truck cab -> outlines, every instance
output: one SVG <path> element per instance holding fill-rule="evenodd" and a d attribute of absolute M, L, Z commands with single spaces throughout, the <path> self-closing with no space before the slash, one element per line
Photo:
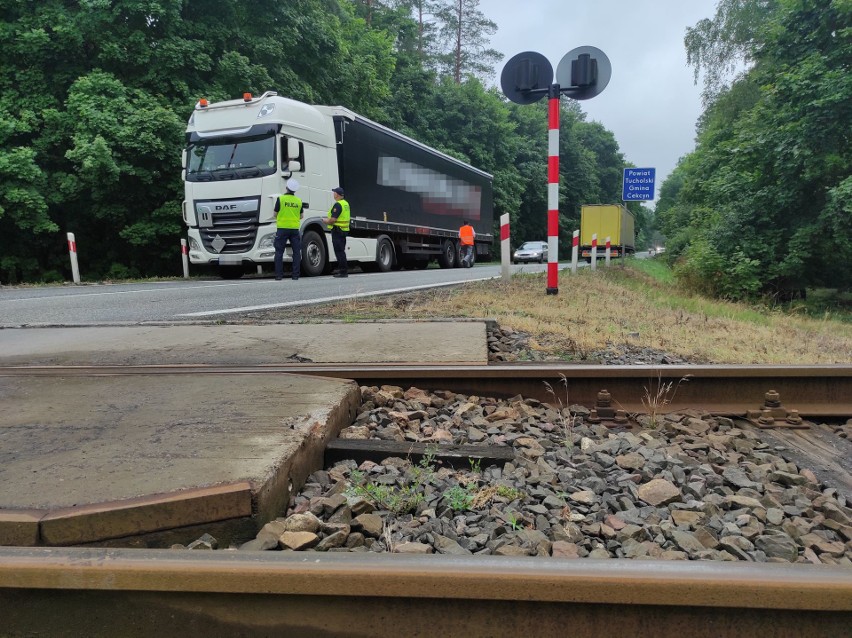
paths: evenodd
<path fill-rule="evenodd" d="M 328 185 L 336 180 L 335 148 L 328 143 L 335 138 L 329 122 L 312 107 L 268 92 L 256 99 L 247 93 L 242 100 L 233 100 L 211 105 L 202 100 L 196 105 L 187 127 L 183 166 L 185 189 L 183 217 L 188 229 L 190 263 L 216 266 L 224 278 L 238 277 L 253 264 L 271 263 L 274 257 L 273 241 L 276 229 L 275 199 L 284 191 L 287 178 L 296 177 L 300 183 L 299 197 L 304 201 L 306 218 L 325 216 L 332 200 Z"/>

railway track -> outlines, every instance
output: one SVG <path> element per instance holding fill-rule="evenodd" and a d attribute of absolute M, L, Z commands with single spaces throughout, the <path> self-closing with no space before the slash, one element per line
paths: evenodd
<path fill-rule="evenodd" d="M 275 552 L 202 552 L 94 548 L 6 548 L 0 548 L 0 635 L 215 635 L 362 636 L 400 634 L 415 635 L 513 636 L 521 632 L 536 636 L 654 635 L 663 636 L 842 636 L 852 627 L 852 569 L 832 566 L 644 560 L 571 560 L 484 556 L 421 556 Z M 573 367 L 549 365 L 448 366 L 300 366 L 223 367 L 195 366 L 1 368 L 0 377 L 32 375 L 53 377 L 149 374 L 273 375 L 294 373 L 352 379 L 362 385 L 398 385 L 502 397 L 519 395 L 551 402 L 546 384 L 568 388 L 572 402 L 609 411 L 640 412 L 651 384 L 680 384 L 664 411 L 694 409 L 741 418 L 764 416 L 766 433 L 800 445 L 800 453 L 835 465 L 848 481 L 849 459 L 827 457 L 831 452 L 789 416 L 815 421 L 852 418 L 852 366 L 595 366 Z"/>
<path fill-rule="evenodd" d="M 170 365 L 142 366 L 64 366 L 0 367 L 0 376 L 80 376 L 158 374 L 219 374 L 232 375 L 271 374 L 292 374 L 313 375 L 354 380 L 360 385 L 405 385 L 423 388 L 451 389 L 457 392 L 494 396 L 509 396 L 517 394 L 543 401 L 553 400 L 544 382 L 556 388 L 565 380 L 570 386 L 571 400 L 581 404 L 595 405 L 601 390 L 608 389 L 614 402 L 630 413 L 645 410 L 642 400 L 655 384 L 678 383 L 677 391 L 667 404 L 667 412 L 699 407 L 718 414 L 738 414 L 763 407 L 767 392 L 778 392 L 780 402 L 804 416 L 819 418 L 852 416 L 852 366 L 741 366 L 725 365 L 703 366 L 570 366 L 547 364 L 455 365 L 339 365 L 287 364 L 250 366 Z"/>

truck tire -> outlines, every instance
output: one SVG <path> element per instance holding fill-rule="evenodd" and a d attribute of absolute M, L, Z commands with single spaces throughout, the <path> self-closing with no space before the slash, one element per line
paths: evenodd
<path fill-rule="evenodd" d="M 380 272 L 389 272 L 393 266 L 394 260 L 394 254 L 393 245 L 389 238 L 383 237 L 378 240 L 376 251 L 376 269 Z"/>
<path fill-rule="evenodd" d="M 301 264 L 301 269 L 302 273 L 308 276 L 317 276 L 323 274 L 328 263 L 326 246 L 321 236 L 316 231 L 308 231 L 303 234 L 302 241 L 302 248 L 303 254 Z"/>
<path fill-rule="evenodd" d="M 452 268 L 458 265 L 457 257 L 458 251 L 453 241 L 448 239 L 443 242 L 441 249 L 441 253 L 438 257 L 438 262 L 441 268 Z"/>
<path fill-rule="evenodd" d="M 219 276 L 223 279 L 238 279 L 242 277 L 244 273 L 242 266 L 232 265 L 228 265 L 224 266 L 219 266 L 218 268 Z"/>

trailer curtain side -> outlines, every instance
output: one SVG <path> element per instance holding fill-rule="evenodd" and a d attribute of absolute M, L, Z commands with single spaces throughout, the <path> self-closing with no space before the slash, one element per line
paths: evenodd
<path fill-rule="evenodd" d="M 465 218 L 474 226 L 479 239 L 490 241 L 493 221 L 493 197 L 491 176 L 431 149 L 365 120 L 335 116 L 334 121 L 337 144 L 337 157 L 340 180 L 352 209 L 352 218 L 363 217 L 369 220 L 412 225 L 421 228 L 456 232 Z"/>

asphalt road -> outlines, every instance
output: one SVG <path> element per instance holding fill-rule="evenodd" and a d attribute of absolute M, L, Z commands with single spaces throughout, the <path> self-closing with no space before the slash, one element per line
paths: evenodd
<path fill-rule="evenodd" d="M 484 265 L 469 269 L 434 269 L 363 274 L 356 272 L 344 280 L 328 276 L 275 281 L 273 275 L 237 280 L 195 280 L 124 284 L 98 284 L 28 287 L 8 287 L 0 289 L 0 327 L 95 325 L 121 325 L 154 322 L 190 321 L 224 319 L 231 313 L 270 308 L 313 304 L 355 297 L 406 291 L 501 277 L 500 265 Z M 543 272 L 547 265 L 530 264 L 511 266 L 513 272 Z"/>

